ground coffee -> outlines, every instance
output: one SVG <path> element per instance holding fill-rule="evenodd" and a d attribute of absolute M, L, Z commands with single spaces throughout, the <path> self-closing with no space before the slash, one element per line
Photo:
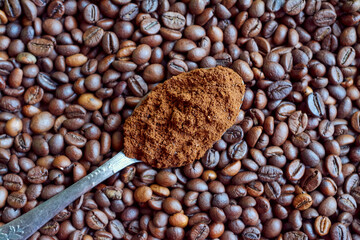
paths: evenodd
<path fill-rule="evenodd" d="M 220 139 L 225 130 L 232 126 L 239 112 L 245 90 L 244 84 L 240 76 L 231 69 L 219 66 L 214 68 L 206 69 L 198 69 L 178 75 L 157 86 L 147 97 L 144 101 L 133 113 L 131 117 L 127 119 L 124 125 L 124 132 L 125 136 L 124 151 L 128 157 L 139 159 L 156 168 L 180 167 L 202 157 L 207 149 L 211 147 L 216 140 Z"/>

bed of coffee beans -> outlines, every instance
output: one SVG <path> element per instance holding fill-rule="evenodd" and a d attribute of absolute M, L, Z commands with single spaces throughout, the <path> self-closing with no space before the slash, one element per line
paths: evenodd
<path fill-rule="evenodd" d="M 242 109 L 235 123 L 202 159 L 182 168 L 158 170 L 141 163 L 126 168 L 75 201 L 33 235 L 30 240 L 96 240 L 124 239 L 128 240 L 183 239 L 199 240 L 210 239 L 235 239 L 252 240 L 267 239 L 290 240 L 320 239 L 343 240 L 360 240 L 360 176 L 360 80 L 357 69 L 360 65 L 360 45 L 357 40 L 360 35 L 360 0 L 140 0 L 0 0 L 0 226 L 27 212 L 80 179 L 123 148 L 122 125 L 144 95 L 167 78 L 197 68 L 207 68 L 219 65 L 231 67 L 242 77 L 247 87 Z"/>

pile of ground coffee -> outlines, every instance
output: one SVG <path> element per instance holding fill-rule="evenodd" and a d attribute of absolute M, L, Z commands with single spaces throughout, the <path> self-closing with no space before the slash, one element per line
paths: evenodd
<path fill-rule="evenodd" d="M 171 78 L 162 84 L 158 85 L 147 97 L 144 101 L 133 113 L 131 117 L 127 119 L 124 125 L 124 132 L 125 138 L 124 151 L 127 156 L 141 160 L 152 166 L 157 168 L 180 167 L 202 157 L 207 149 L 211 147 L 234 122 L 239 112 L 245 90 L 244 84 L 240 76 L 231 69 L 219 66 L 215 68 L 194 70 Z"/>

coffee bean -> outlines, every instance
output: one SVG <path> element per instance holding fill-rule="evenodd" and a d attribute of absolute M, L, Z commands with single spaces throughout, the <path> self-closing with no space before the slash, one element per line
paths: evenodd
<path fill-rule="evenodd" d="M 308 209 L 312 204 L 312 199 L 310 195 L 306 193 L 303 193 L 296 196 L 293 201 L 293 204 L 295 208 L 302 211 Z"/>
<path fill-rule="evenodd" d="M 288 119 L 289 130 L 290 130 L 292 134 L 296 135 L 301 133 L 304 132 L 308 123 L 308 117 L 306 113 L 302 113 L 301 111 L 297 111 L 293 113 L 292 113 Z"/>
<path fill-rule="evenodd" d="M 329 9 L 323 9 L 319 11 L 314 15 L 314 24 L 319 27 L 323 27 L 332 25 L 335 21 L 337 16 L 336 14 L 333 10 Z"/>
<path fill-rule="evenodd" d="M 60 1 L 54 1 L 50 3 L 47 9 L 47 13 L 49 17 L 54 18 L 58 18 L 62 17 L 65 12 L 65 5 Z"/>
<path fill-rule="evenodd" d="M 47 39 L 41 38 L 37 38 L 39 39 L 34 39 L 28 42 L 27 47 L 32 54 L 39 57 L 46 57 L 50 55 L 54 48 L 54 45 L 52 41 Z"/>
<path fill-rule="evenodd" d="M 4 185 L 4 186 L 7 190 L 14 191 L 19 191 L 23 186 L 23 181 L 21 177 L 15 174 L 8 174 L 3 177 Z"/>
<path fill-rule="evenodd" d="M 276 81 L 269 86 L 267 90 L 267 94 L 271 100 L 279 100 L 283 99 L 289 95 L 292 90 L 292 84 L 287 81 Z"/>
<path fill-rule="evenodd" d="M 160 23 L 156 20 L 158 19 L 151 18 L 147 18 L 142 21 L 141 20 L 140 27 L 140 31 L 144 34 L 148 35 L 152 35 L 158 33 L 160 29 Z"/>
<path fill-rule="evenodd" d="M 325 161 L 325 165 L 327 170 L 332 177 L 338 177 L 342 171 L 342 163 L 340 157 L 339 157 L 335 155 L 330 155 L 326 157 Z"/>
<path fill-rule="evenodd" d="M 330 231 L 330 236 L 335 239 L 346 239 L 348 235 L 348 231 L 346 227 L 342 224 L 340 223 L 336 223 L 332 225 Z"/>
<path fill-rule="evenodd" d="M 316 117 L 320 117 L 324 115 L 325 113 L 325 106 L 323 100 L 320 95 L 321 94 L 315 93 L 311 93 L 311 94 L 307 96 L 306 103 L 307 108 L 310 114 L 311 114 Z"/>
<path fill-rule="evenodd" d="M 236 160 L 240 160 L 244 158 L 246 156 L 248 149 L 247 143 L 245 141 L 241 140 L 240 142 L 237 142 L 231 145 L 228 149 L 228 154 L 231 159 Z"/>
<path fill-rule="evenodd" d="M 285 74 L 284 68 L 278 63 L 269 61 L 270 62 L 265 62 L 264 66 L 263 64 L 263 69 L 265 76 L 271 80 L 279 80 L 283 79 L 283 78 Z"/>
<path fill-rule="evenodd" d="M 301 185 L 304 190 L 310 192 L 317 188 L 320 184 L 322 179 L 322 174 L 318 170 L 311 168 L 309 168 L 305 170 L 305 174 L 303 178 L 302 179 Z"/>
<path fill-rule="evenodd" d="M 25 194 L 24 193 L 16 192 L 12 192 L 12 193 L 8 195 L 7 202 L 8 203 L 10 207 L 16 208 L 20 208 L 24 207 L 27 202 L 27 198 Z"/>
<path fill-rule="evenodd" d="M 43 234 L 52 236 L 56 235 L 59 231 L 60 230 L 60 226 L 58 222 L 54 221 L 50 221 L 44 225 L 39 231 Z"/>
<path fill-rule="evenodd" d="M 105 32 L 104 36 L 102 37 L 101 44 L 104 51 L 108 54 L 112 54 L 116 53 L 119 49 L 119 42 L 118 38 L 114 32 Z"/>
<path fill-rule="evenodd" d="M 177 30 L 180 29 L 185 26 L 185 17 L 182 15 L 176 12 L 165 12 L 161 17 L 163 24 L 168 28 Z"/>
<path fill-rule="evenodd" d="M 265 182 L 269 182 L 277 180 L 283 174 L 282 170 L 274 166 L 268 165 L 266 166 L 262 166 L 258 171 L 258 175 L 260 180 Z"/>
<path fill-rule="evenodd" d="M 253 240 L 251 239 L 259 240 L 261 235 L 260 230 L 258 228 L 252 227 L 248 227 L 247 229 L 246 227 L 242 233 L 242 236 L 244 240 Z"/>
<path fill-rule="evenodd" d="M 41 87 L 37 86 L 33 86 L 29 88 L 28 88 L 25 93 L 24 95 L 24 99 L 27 104 L 35 104 L 41 101 L 43 97 L 44 93 L 44 91 Z"/>
<path fill-rule="evenodd" d="M 16 98 L 8 96 L 3 96 L 0 100 L 0 109 L 4 110 L 2 111 L 14 112 L 18 112 L 20 109 L 21 105 L 20 101 Z"/>
<path fill-rule="evenodd" d="M 35 133 L 42 133 L 47 131 L 51 129 L 54 125 L 55 119 L 53 115 L 46 111 L 40 113 L 35 115 L 31 120 L 30 126 L 31 130 Z"/>
<path fill-rule="evenodd" d="M 352 213 L 354 213 L 355 210 L 356 212 L 357 204 L 354 198 L 349 194 L 343 194 L 337 199 L 338 205 L 338 206 L 341 210 L 346 211 Z"/>
<path fill-rule="evenodd" d="M 331 222 L 329 218 L 327 217 L 319 216 L 315 219 L 314 228 L 316 233 L 321 236 L 324 236 L 328 234 L 330 230 L 331 224 Z"/>
<path fill-rule="evenodd" d="M 100 43 L 102 38 L 104 34 L 104 30 L 102 28 L 98 27 L 92 27 L 90 28 L 84 32 L 83 39 L 85 45 L 89 47 L 93 47 L 96 46 Z"/>
<path fill-rule="evenodd" d="M 299 159 L 295 159 L 297 160 L 294 160 L 289 164 L 285 173 L 287 178 L 290 180 L 294 181 L 299 180 L 302 178 L 305 172 L 305 167 L 303 163 L 301 163 Z"/>
<path fill-rule="evenodd" d="M 126 21 L 130 21 L 134 19 L 139 12 L 139 9 L 137 5 L 133 3 L 128 3 L 121 8 L 120 13 L 120 19 Z"/>
<path fill-rule="evenodd" d="M 242 26 L 241 31 L 242 35 L 245 37 L 253 37 L 257 36 L 260 32 L 262 28 L 262 24 L 260 20 L 257 18 L 250 18 L 246 20 Z"/>
<path fill-rule="evenodd" d="M 85 8 L 83 12 L 83 16 L 85 21 L 90 24 L 93 24 L 100 20 L 100 15 L 99 8 L 94 4 L 88 4 Z"/>
<path fill-rule="evenodd" d="M 193 239 L 191 240 L 197 239 L 201 240 L 200 239 L 204 240 L 209 234 L 210 230 L 208 225 L 204 223 L 199 223 L 192 227 L 189 233 L 189 239 Z"/>
<path fill-rule="evenodd" d="M 40 72 L 37 76 L 36 80 L 40 87 L 47 91 L 55 91 L 57 87 L 58 84 L 54 81 L 51 78 L 47 73 Z"/>
<path fill-rule="evenodd" d="M 300 12 L 304 10 L 306 2 L 301 0 L 296 0 L 294 1 L 286 2 L 284 6 L 284 10 L 287 14 L 292 15 L 296 15 L 300 13 Z"/>
<path fill-rule="evenodd" d="M 277 182 L 273 181 L 271 182 L 269 182 L 265 183 L 264 190 L 266 196 L 270 199 L 274 200 L 279 198 L 281 194 L 281 188 L 279 184 Z"/>
<path fill-rule="evenodd" d="M 16 0 L 8 0 L 4 1 L 4 10 L 7 16 L 8 16 L 12 18 L 16 18 L 20 16 L 22 12 L 21 8 L 20 1 Z"/>
<path fill-rule="evenodd" d="M 90 211 L 87 213 L 85 218 L 86 222 L 91 229 L 98 230 L 104 228 L 108 223 L 108 219 L 104 212 L 96 209 L 91 211 Z"/>
<path fill-rule="evenodd" d="M 27 180 L 31 183 L 38 184 L 43 183 L 47 180 L 48 176 L 48 171 L 45 167 L 37 166 L 35 167 L 30 169 L 27 174 Z"/>
<path fill-rule="evenodd" d="M 337 62 L 340 67 L 346 67 L 350 65 L 353 61 L 355 58 L 355 50 L 351 47 L 347 46 L 340 49 L 337 58 Z"/>

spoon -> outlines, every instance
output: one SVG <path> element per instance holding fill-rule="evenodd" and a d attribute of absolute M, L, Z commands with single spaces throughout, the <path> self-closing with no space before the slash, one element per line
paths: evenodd
<path fill-rule="evenodd" d="M 33 209 L 10 222 L 1 227 L 0 228 L 0 240 L 23 240 L 28 238 L 57 214 L 71 203 L 94 187 L 96 186 L 117 172 L 132 164 L 140 162 L 142 161 L 126 157 L 123 152 L 120 152 L 95 170 L 86 176 L 51 198 Z"/>
<path fill-rule="evenodd" d="M 86 176 L 59 193 L 28 212 L 1 227 L 0 228 L 0 240 L 22 240 L 27 239 L 62 210 L 79 197 L 87 192 L 117 172 L 132 164 L 140 162 L 142 161 L 126 157 L 123 152 L 119 152 L 105 163 Z M 135 108 L 139 106 L 148 95 L 148 92 L 140 101 Z"/>
<path fill-rule="evenodd" d="M 23 240 L 28 238 L 36 232 L 40 228 L 71 203 L 84 194 L 117 172 L 132 164 L 142 162 L 139 160 L 127 157 L 123 152 L 120 152 L 89 174 L 64 190 L 38 206 L 26 213 L 1 227 L 0 228 L 0 240 Z M 228 75 L 232 74 L 236 76 L 233 84 L 237 83 L 239 85 L 236 85 L 240 92 L 244 93 L 245 89 L 244 84 L 240 77 L 231 69 L 232 73 Z M 212 69 L 214 70 L 209 69 L 214 75 L 216 71 L 224 71 L 225 68 L 221 67 L 217 67 Z M 136 107 L 138 107 L 147 96 L 146 94 Z M 238 95 L 243 99 L 244 95 Z M 204 82 L 206 78 L 201 78 Z M 239 100 L 239 105 L 243 102 Z M 236 107 L 233 103 L 232 108 Z M 183 74 L 187 76 L 188 72 Z M 232 85 L 232 90 L 235 85 Z M 240 110 L 240 105 L 237 109 Z M 241 80 L 242 85 L 239 84 Z M 166 81 L 172 81 L 170 79 Z M 222 129 L 223 132 L 226 129 Z M 216 139 L 212 139 L 214 142 Z"/>

